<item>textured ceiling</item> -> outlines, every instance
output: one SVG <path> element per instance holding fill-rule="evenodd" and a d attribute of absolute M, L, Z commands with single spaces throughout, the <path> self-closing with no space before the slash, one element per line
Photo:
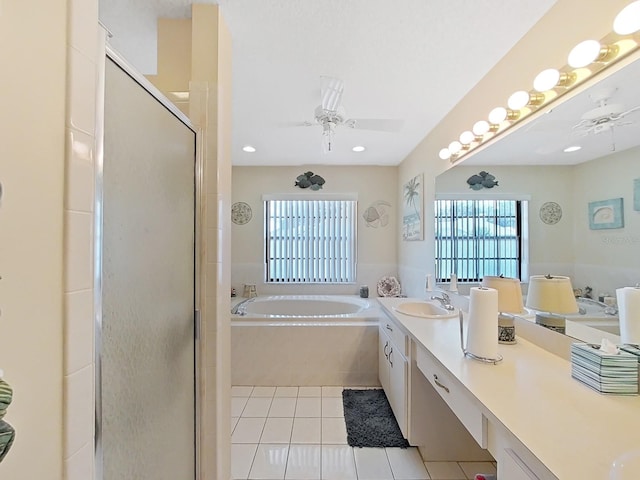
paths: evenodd
<path fill-rule="evenodd" d="M 219 4 L 233 38 L 233 165 L 371 164 L 398 165 L 425 136 L 537 21 L 554 4 L 554 0 L 303 0 L 219 0 Z M 112 45 L 143 73 L 155 73 L 155 19 L 159 16 L 189 16 L 189 0 L 101 0 L 100 12 L 102 21 L 114 34 Z M 319 75 L 329 75 L 344 79 L 343 105 L 349 117 L 402 119 L 405 123 L 399 132 L 375 132 L 338 127 L 332 154 L 323 154 L 321 150 L 321 130 L 319 126 L 304 127 L 295 125 L 313 119 L 314 108 L 319 104 Z M 249 155 L 240 149 L 245 144 L 255 145 L 257 152 Z M 365 145 L 368 149 L 359 155 L 350 150 L 355 145 Z"/>

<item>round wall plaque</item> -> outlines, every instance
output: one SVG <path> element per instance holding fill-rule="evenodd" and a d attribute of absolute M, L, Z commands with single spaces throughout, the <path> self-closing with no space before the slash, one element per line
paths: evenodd
<path fill-rule="evenodd" d="M 237 202 L 232 205 L 232 213 L 231 218 L 234 224 L 243 225 L 249 222 L 252 217 L 252 211 L 251 206 L 244 202 Z"/>
<path fill-rule="evenodd" d="M 552 225 L 558 223 L 562 217 L 562 210 L 559 204 L 555 202 L 545 202 L 541 207 L 539 213 L 540 219 L 546 224 Z"/>

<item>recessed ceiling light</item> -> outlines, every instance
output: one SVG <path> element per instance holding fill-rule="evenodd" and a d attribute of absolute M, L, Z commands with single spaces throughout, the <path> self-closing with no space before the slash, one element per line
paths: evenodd
<path fill-rule="evenodd" d="M 256 152 L 256 148 L 250 145 L 245 145 L 242 149 L 243 151 L 248 153 L 252 153 Z"/>
<path fill-rule="evenodd" d="M 581 149 L 583 147 L 575 145 L 574 146 L 570 146 L 566 148 L 563 150 L 565 153 L 569 153 L 577 151 Z"/>
<path fill-rule="evenodd" d="M 352 149 L 352 151 L 357 152 L 362 152 L 366 150 L 367 149 L 363 146 L 354 146 Z"/>

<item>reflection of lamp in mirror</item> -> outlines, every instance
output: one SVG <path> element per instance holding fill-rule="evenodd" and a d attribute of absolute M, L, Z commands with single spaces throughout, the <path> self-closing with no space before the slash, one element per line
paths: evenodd
<path fill-rule="evenodd" d="M 499 343 L 508 344 L 516 344 L 514 320 L 514 315 L 521 315 L 524 311 L 520 282 L 517 278 L 513 278 L 500 276 L 485 276 L 482 281 L 482 287 L 492 288 L 498 291 L 498 309 L 499 313 L 498 320 L 498 339 Z"/>
<path fill-rule="evenodd" d="M 565 318 L 562 314 L 578 313 L 578 308 L 574 294 L 570 278 L 564 276 L 538 275 L 530 277 L 526 303 L 526 307 L 537 311 L 535 318 L 536 323 L 561 333 L 565 333 Z"/>

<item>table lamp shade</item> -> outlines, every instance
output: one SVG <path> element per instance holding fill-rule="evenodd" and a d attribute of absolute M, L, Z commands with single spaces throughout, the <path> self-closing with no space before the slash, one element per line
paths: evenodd
<path fill-rule="evenodd" d="M 578 313 L 578 308 L 570 278 L 562 276 L 540 275 L 538 276 L 530 276 L 526 305 L 529 308 L 540 311 L 561 314 Z"/>
<path fill-rule="evenodd" d="M 524 313 L 522 293 L 520 282 L 517 278 L 494 276 L 485 276 L 482 281 L 481 285 L 488 288 L 492 288 L 498 291 L 498 308 L 499 312 L 517 314 Z"/>

